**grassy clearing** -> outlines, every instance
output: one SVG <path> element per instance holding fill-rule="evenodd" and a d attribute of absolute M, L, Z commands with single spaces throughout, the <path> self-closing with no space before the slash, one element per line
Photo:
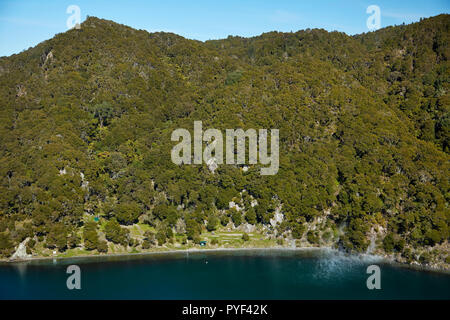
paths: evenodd
<path fill-rule="evenodd" d="M 157 246 L 142 250 L 141 246 L 135 247 L 125 247 L 108 241 L 108 254 L 115 254 L 138 253 L 161 252 L 170 250 L 203 249 L 226 248 L 265 248 L 278 246 L 275 239 L 267 239 L 262 230 L 257 230 L 251 233 L 248 233 L 249 239 L 247 242 L 242 239 L 244 232 L 236 230 L 229 230 L 221 227 L 213 232 L 208 232 L 204 231 L 200 236 L 201 240 L 207 242 L 205 246 L 201 246 L 190 241 L 186 241 L 186 234 L 175 234 L 173 239 L 162 246 Z M 126 227 L 130 232 L 130 236 L 134 239 L 142 240 L 146 231 L 156 232 L 155 228 L 143 223 L 139 223 Z M 98 255 L 97 249 L 91 251 L 81 248 L 68 249 L 56 255 L 57 257 L 68 258 L 77 256 Z M 53 257 L 53 250 L 44 247 L 43 243 L 37 242 L 36 249 L 38 256 L 45 257 Z M 104 228 L 106 223 L 105 219 L 101 218 L 99 222 L 99 231 L 104 233 Z M 212 244 L 213 240 L 217 240 L 217 244 Z M 90 220 L 93 217 L 85 217 Z M 79 233 L 82 234 L 81 230 Z"/>

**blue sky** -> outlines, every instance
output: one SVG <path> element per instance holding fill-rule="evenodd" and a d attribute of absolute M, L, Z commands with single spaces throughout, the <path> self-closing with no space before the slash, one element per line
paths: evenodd
<path fill-rule="evenodd" d="M 89 15 L 112 20 L 132 27 L 149 31 L 164 31 L 173 32 L 188 38 L 202 40 L 225 38 L 229 35 L 252 36 L 274 30 L 287 32 L 310 28 L 323 28 L 330 31 L 336 30 L 352 34 L 367 32 L 366 20 L 371 15 L 366 13 L 366 8 L 370 5 L 378 5 L 381 11 L 381 27 L 418 21 L 422 17 L 427 17 L 449 12 L 450 0 L 407 1 L 399 0 L 395 1 L 375 0 L 366 1 L 310 0 L 279 0 L 275 1 L 261 0 L 196 1 L 166 0 L 155 1 L 133 0 L 124 1 L 108 0 L 0 0 L 0 56 L 10 55 L 26 49 L 67 30 L 66 22 L 70 15 L 65 12 L 70 4 L 80 6 L 82 22 Z"/>

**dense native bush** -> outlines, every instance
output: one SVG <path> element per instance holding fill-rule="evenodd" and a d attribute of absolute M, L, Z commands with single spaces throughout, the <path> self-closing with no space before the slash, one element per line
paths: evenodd
<path fill-rule="evenodd" d="M 369 232 L 375 225 L 388 229 L 383 242 L 384 250 L 408 253 L 404 247 L 432 246 L 448 241 L 450 212 L 448 208 L 449 120 L 449 15 L 440 15 L 411 25 L 391 27 L 355 36 L 315 29 L 288 33 L 272 32 L 248 39 L 237 37 L 204 42 L 192 41 L 170 33 L 147 33 L 90 16 L 79 29 L 70 30 L 17 55 L 0 58 L 0 255 L 9 257 L 19 243 L 29 237 L 61 251 L 84 244 L 85 249 L 104 252 L 107 248 L 99 238 L 99 225 L 89 221 L 94 214 L 108 220 L 104 228 L 107 241 L 127 245 L 130 240 L 125 227 L 142 221 L 155 229 L 156 234 L 147 234 L 142 241 L 143 248 L 163 244 L 173 238 L 172 230 L 181 222 L 185 238 L 197 242 L 205 227 L 211 231 L 230 222 L 269 225 L 279 204 L 286 220 L 280 228 L 299 240 L 305 236 L 312 244 L 321 242 L 318 234 L 308 231 L 307 226 L 322 217 L 333 230 L 342 230 L 341 245 L 350 250 L 365 251 L 369 244 Z M 260 176 L 258 166 L 250 166 L 246 172 L 239 166 L 220 165 L 213 175 L 205 165 L 177 166 L 170 161 L 171 133 L 176 128 L 192 129 L 194 120 L 202 120 L 205 126 L 222 130 L 233 128 L 280 129 L 280 170 L 276 176 Z M 245 188 L 244 211 L 229 210 L 229 202 L 238 197 Z M 251 198 L 258 202 L 252 209 Z"/>

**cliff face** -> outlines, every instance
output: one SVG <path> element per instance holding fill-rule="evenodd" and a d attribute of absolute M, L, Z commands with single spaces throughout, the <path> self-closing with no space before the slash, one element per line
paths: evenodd
<path fill-rule="evenodd" d="M 32 255 L 27 253 L 26 245 L 30 239 L 31 238 L 27 238 L 18 245 L 16 250 L 11 257 L 10 260 L 16 260 L 27 259 L 31 258 Z"/>
<path fill-rule="evenodd" d="M 223 40 L 199 42 L 168 33 L 149 33 L 93 17 L 87 19 L 79 29 L 70 30 L 19 54 L 0 59 L 0 250 L 3 256 L 10 256 L 15 247 L 28 237 L 34 237 L 31 247 L 65 250 L 82 246 L 90 250 L 108 251 L 105 241 L 140 247 L 154 242 L 154 235 L 133 239 L 125 227 L 137 223 L 146 224 L 163 242 L 174 236 L 172 230 L 180 219 L 186 224 L 186 238 L 193 239 L 205 231 L 205 223 L 212 221 L 226 225 L 230 220 L 240 219 L 253 225 L 262 225 L 275 235 L 316 244 L 334 243 L 352 252 L 371 250 L 396 254 L 409 261 L 418 260 L 424 263 L 443 261 L 448 254 L 449 198 L 448 174 L 449 170 L 449 15 L 441 15 L 411 25 L 392 27 L 353 37 L 340 33 L 314 29 L 289 33 L 270 32 L 254 38 L 229 37 Z M 216 164 L 212 173 L 207 164 L 175 166 L 170 159 L 172 131 L 178 128 L 192 129 L 195 120 L 202 120 L 205 128 L 228 129 L 280 129 L 280 168 L 275 176 L 261 176 L 258 165 L 235 166 Z M 237 213 L 228 207 L 229 201 L 242 202 L 242 210 Z M 101 219 L 86 227 L 86 223 L 94 217 Z M 281 213 L 285 219 L 271 226 Z"/>

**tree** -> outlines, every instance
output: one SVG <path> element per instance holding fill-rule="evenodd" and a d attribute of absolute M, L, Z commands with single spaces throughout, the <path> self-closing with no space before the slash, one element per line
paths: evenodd
<path fill-rule="evenodd" d="M 148 249 L 152 247 L 152 242 L 150 240 L 146 239 L 144 239 L 142 243 L 142 249 Z"/>
<path fill-rule="evenodd" d="M 236 193 L 236 191 L 231 188 L 227 188 L 229 189 L 221 189 L 217 196 L 216 203 L 217 208 L 221 210 L 227 209 L 229 208 L 229 204 L 235 195 Z"/>
<path fill-rule="evenodd" d="M 69 236 L 68 236 L 67 240 L 67 244 L 69 248 L 75 248 L 81 244 L 81 239 L 79 235 L 77 234 L 76 230 L 73 230 Z"/>
<path fill-rule="evenodd" d="M 108 251 L 108 249 L 107 242 L 103 240 L 102 240 L 98 242 L 97 248 L 98 252 L 105 253 L 109 252 Z"/>
<path fill-rule="evenodd" d="M 67 247 L 67 233 L 66 229 L 63 225 L 59 224 L 56 224 L 51 227 L 49 232 L 46 238 L 46 244 L 48 248 L 57 248 L 61 251 L 64 251 Z"/>
<path fill-rule="evenodd" d="M 230 219 L 226 214 L 222 214 L 220 217 L 220 222 L 222 226 L 226 226 L 229 223 Z"/>
<path fill-rule="evenodd" d="M 139 205 L 135 201 L 131 201 L 129 202 L 121 203 L 117 206 L 115 210 L 114 209 L 116 220 L 122 224 L 127 225 L 128 225 L 132 224 L 136 222 L 141 213 L 141 209 Z"/>
<path fill-rule="evenodd" d="M 219 220 L 217 216 L 215 215 L 211 215 L 208 220 L 207 227 L 206 225 L 207 230 L 211 232 L 212 231 L 216 230 L 217 226 L 219 222 Z"/>
<path fill-rule="evenodd" d="M 257 219 L 260 222 L 264 224 L 268 224 L 270 222 L 271 214 L 269 214 L 270 209 L 271 210 L 269 201 L 266 199 L 258 199 L 258 204 L 255 208 Z"/>
<path fill-rule="evenodd" d="M 199 235 L 196 234 L 193 238 L 194 239 L 192 239 L 194 243 L 198 245 L 202 241 Z"/>
<path fill-rule="evenodd" d="M 308 231 L 307 235 L 307 239 L 311 244 L 315 244 L 319 243 L 319 237 L 317 232 L 313 231 Z"/>
<path fill-rule="evenodd" d="M 175 206 L 170 206 L 166 204 L 159 204 L 153 209 L 153 213 L 155 217 L 159 219 L 160 221 L 164 221 L 168 223 L 171 226 L 175 226 L 178 218 L 178 215 L 177 210 Z"/>
<path fill-rule="evenodd" d="M 14 250 L 14 249 L 10 240 L 7 233 L 5 232 L 0 232 L 0 254 L 4 256 L 8 256 L 12 254 Z"/>
<path fill-rule="evenodd" d="M 152 246 L 156 244 L 156 240 L 155 235 L 154 233 L 150 231 L 146 231 L 144 234 L 144 239 L 142 243 L 142 248 L 144 249 L 148 249 L 152 247 Z"/>
<path fill-rule="evenodd" d="M 99 241 L 98 237 L 97 228 L 97 224 L 94 222 L 90 221 L 85 223 L 83 233 L 84 243 L 85 249 L 90 250 L 94 250 L 98 248 Z"/>
<path fill-rule="evenodd" d="M 167 239 L 166 233 L 162 230 L 161 230 L 157 232 L 156 236 L 157 242 L 158 240 L 158 245 L 161 246 L 166 243 Z"/>
<path fill-rule="evenodd" d="M 105 225 L 105 233 L 106 239 L 113 242 L 117 244 L 121 244 L 125 246 L 128 244 L 128 240 L 129 232 L 127 229 L 121 227 L 117 220 L 113 218 L 113 219 L 109 220 Z"/>
<path fill-rule="evenodd" d="M 246 219 L 248 223 L 253 225 L 256 224 L 257 220 L 256 213 L 255 211 L 251 206 L 250 210 L 249 208 L 245 214 L 245 219 Z"/>
<path fill-rule="evenodd" d="M 193 240 L 195 236 L 199 236 L 201 233 L 201 228 L 199 224 L 193 219 L 188 219 L 186 222 L 186 235 L 188 239 Z"/>
<path fill-rule="evenodd" d="M 101 104 L 97 104 L 90 107 L 90 110 L 94 117 L 98 119 L 100 126 L 101 127 L 105 126 L 109 124 L 110 120 L 114 115 L 114 108 L 107 102 L 102 102 Z"/>
<path fill-rule="evenodd" d="M 243 240 L 245 241 L 249 241 L 250 239 L 249 235 L 246 233 L 244 233 L 242 237 Z"/>
<path fill-rule="evenodd" d="M 436 244 L 441 242 L 443 238 L 442 239 L 440 232 L 434 229 L 430 229 L 432 230 L 427 230 L 427 232 L 425 234 L 425 243 L 432 246 Z"/>
<path fill-rule="evenodd" d="M 297 224 L 299 223 L 295 224 L 294 224 L 292 228 L 292 237 L 295 239 L 301 239 L 304 233 L 306 228 L 305 227 L 303 224 Z"/>
<path fill-rule="evenodd" d="M 233 208 L 230 210 L 231 214 L 231 218 L 235 226 L 239 226 L 242 222 L 242 217 L 241 213 L 234 208 Z"/>

